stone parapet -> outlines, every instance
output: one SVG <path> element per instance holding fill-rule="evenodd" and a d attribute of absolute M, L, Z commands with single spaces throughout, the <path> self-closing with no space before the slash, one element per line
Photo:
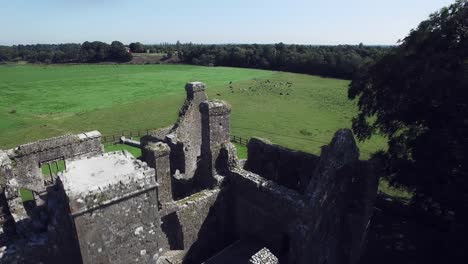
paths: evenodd
<path fill-rule="evenodd" d="M 225 115 L 229 115 L 231 112 L 231 106 L 227 103 L 223 101 L 215 100 L 208 100 L 210 101 L 205 101 L 200 104 L 200 110 L 203 114 L 207 114 L 211 116 Z"/>
<path fill-rule="evenodd" d="M 146 161 L 149 165 L 155 169 L 156 180 L 159 186 L 158 191 L 158 200 L 161 205 L 173 201 L 172 190 L 172 181 L 170 169 L 170 155 L 171 151 L 170 146 L 166 144 L 161 142 L 155 143 L 150 143 L 145 147 L 146 157 Z"/>

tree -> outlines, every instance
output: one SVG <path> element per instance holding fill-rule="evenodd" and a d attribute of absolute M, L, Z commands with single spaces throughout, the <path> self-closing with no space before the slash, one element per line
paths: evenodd
<path fill-rule="evenodd" d="M 349 90 L 349 98 L 358 99 L 359 113 L 353 121 L 353 130 L 360 139 L 364 140 L 377 133 L 381 133 L 388 137 L 388 150 L 381 154 L 385 159 L 389 178 L 393 184 L 408 186 L 417 194 L 415 202 L 433 209 L 436 215 L 456 219 L 451 223 L 466 223 L 468 208 L 468 106 L 468 0 L 458 0 L 454 4 L 431 15 L 429 19 L 420 23 L 417 29 L 413 30 L 400 44 L 375 63 L 359 71 L 360 75 L 351 82 Z"/>
<path fill-rule="evenodd" d="M 5 61 L 10 61 L 14 59 L 16 55 L 14 49 L 10 47 L 6 46 L 0 46 L 0 62 Z"/>
<path fill-rule="evenodd" d="M 131 60 L 132 59 L 132 55 L 129 53 L 127 51 L 125 47 L 121 42 L 117 41 L 113 41 L 111 44 L 110 51 L 110 59 L 114 61 L 122 62 L 126 62 Z"/>
<path fill-rule="evenodd" d="M 136 53 L 143 53 L 147 50 L 145 50 L 145 46 L 139 42 L 135 42 L 137 43 L 130 43 L 129 47 L 131 52 Z"/>

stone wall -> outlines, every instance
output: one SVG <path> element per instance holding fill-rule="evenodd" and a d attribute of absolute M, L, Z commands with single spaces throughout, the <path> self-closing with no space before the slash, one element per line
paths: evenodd
<path fill-rule="evenodd" d="M 154 168 L 154 153 L 147 147 L 153 143 L 162 142 L 166 144 L 170 147 L 170 170 L 173 198 L 177 200 L 207 188 L 212 188 L 218 183 L 214 177 L 217 173 L 216 168 L 216 163 L 222 146 L 230 142 L 230 116 L 231 108 L 227 103 L 219 101 L 208 101 L 205 92 L 205 85 L 200 82 L 186 83 L 187 96 L 183 106 L 180 111 L 178 120 L 170 130 L 166 129 L 162 129 L 142 138 L 141 142 L 142 154 L 143 160 L 147 161 Z"/>
<path fill-rule="evenodd" d="M 16 163 L 14 174 L 14 179 L 7 179 L 10 181 L 7 185 L 7 198 L 17 197 L 19 188 L 31 190 L 37 193 L 45 192 L 44 179 L 40 167 L 41 163 L 53 160 L 75 158 L 84 155 L 94 155 L 103 153 L 103 147 L 101 143 L 101 134 L 97 131 L 93 131 L 76 135 L 67 135 L 17 146 L 14 151 L 14 159 Z"/>
<path fill-rule="evenodd" d="M 0 150 L 0 241 L 9 239 L 15 232 L 14 220 L 11 213 L 7 200 L 5 193 L 6 186 L 7 180 L 13 178 L 12 173 L 12 163 L 7 154 L 7 152 Z"/>
<path fill-rule="evenodd" d="M 244 240 L 253 239 L 257 240 L 272 251 L 283 263 L 296 263 L 298 253 L 297 244 L 301 244 L 301 235 L 307 229 L 305 224 L 311 221 L 312 215 L 303 196 L 297 192 L 287 188 L 253 173 L 238 169 L 233 171 L 230 177 L 233 186 L 234 206 L 230 209 L 234 211 L 235 219 L 235 231 L 238 239 Z"/>
<path fill-rule="evenodd" d="M 230 142 L 230 117 L 231 107 L 225 102 L 213 100 L 214 101 L 203 101 L 200 105 L 202 131 L 201 162 L 199 162 L 200 170 L 200 179 L 199 184 L 206 188 L 210 188 L 216 184 L 215 175 L 218 174 L 216 165 L 222 146 Z"/>
<path fill-rule="evenodd" d="M 205 190 L 173 203 L 172 208 L 167 210 L 162 218 L 163 226 L 162 230 L 166 233 L 171 232 L 179 233 L 178 240 L 171 242 L 168 235 L 169 244 L 178 245 L 178 247 L 171 246 L 170 249 L 185 250 L 184 263 L 200 263 L 202 262 L 231 243 L 229 231 L 230 230 L 229 219 L 226 218 L 229 209 L 228 202 L 228 197 L 225 192 L 219 189 Z M 178 228 L 180 230 L 173 230 Z"/>
<path fill-rule="evenodd" d="M 255 140 L 248 147 L 254 147 L 254 151 L 249 150 L 249 158 L 255 170 L 262 172 L 262 176 L 239 169 L 231 171 L 230 177 L 233 187 L 236 232 L 240 239 L 253 237 L 261 241 L 284 263 L 332 263 L 336 264 L 357 262 L 364 243 L 367 226 L 370 219 L 374 199 L 377 191 L 378 177 L 372 174 L 369 162 L 358 161 L 359 153 L 352 134 L 349 130 L 338 130 L 329 146 L 323 146 L 321 155 L 313 171 L 304 193 L 280 185 L 277 181 L 278 155 L 296 155 L 297 160 L 289 160 L 290 164 L 297 164 L 311 158 L 308 154 L 292 153 L 280 148 Z M 250 153 L 260 154 L 266 149 L 264 157 L 250 156 Z"/>
<path fill-rule="evenodd" d="M 184 179 L 192 179 L 195 175 L 201 151 L 201 115 L 199 111 L 199 104 L 207 99 L 205 92 L 205 84 L 198 82 L 191 82 L 186 85 L 185 90 L 186 88 L 187 97 L 179 114 L 179 118 L 170 132 L 166 137 L 166 142 L 170 145 L 172 154 L 171 158 L 172 166 L 171 170 L 173 174 L 177 169 L 182 175 L 180 176 Z"/>
<path fill-rule="evenodd" d="M 304 241 L 304 245 L 308 245 L 304 249 L 305 254 L 301 255 L 301 262 L 318 263 L 356 263 L 360 256 L 365 240 L 366 231 L 369 223 L 374 202 L 377 192 L 378 176 L 373 173 L 372 164 L 368 162 L 359 161 L 359 151 L 351 131 L 347 129 L 341 129 L 336 132 L 330 144 L 323 147 L 319 163 L 314 171 L 314 175 L 307 188 L 306 195 L 309 205 L 316 217 L 309 225 L 311 229 Z"/>
<path fill-rule="evenodd" d="M 145 147 L 145 162 L 151 167 L 155 169 L 156 180 L 159 184 L 158 193 L 158 206 L 162 207 L 162 205 L 173 201 L 172 184 L 172 179 L 170 171 L 170 148 L 167 144 L 160 142 L 155 143 L 149 142 Z"/>
<path fill-rule="evenodd" d="M 72 214 L 80 246 L 83 263 L 147 263 L 154 258 L 157 259 L 160 248 L 162 253 L 162 244 L 160 244 L 161 235 L 157 205 L 156 189 L 150 189 L 132 197 L 124 198 L 114 204 L 110 203 L 85 213 L 79 214 Z"/>
<path fill-rule="evenodd" d="M 3 227 L 6 233 L 14 234 L 18 234 L 23 237 L 28 236 L 34 236 L 36 232 L 43 232 L 46 227 L 45 219 L 47 203 L 47 195 L 45 181 L 41 169 L 41 164 L 44 162 L 77 158 L 87 155 L 96 155 L 103 152 L 103 147 L 101 143 L 101 134 L 97 131 L 93 131 L 76 135 L 66 135 L 26 144 L 21 145 L 13 149 L 6 151 L 0 151 L 0 203 L 1 209 L 0 218 L 4 219 Z M 33 191 L 35 200 L 24 204 L 19 194 L 20 189 L 25 189 Z"/>
<path fill-rule="evenodd" d="M 121 154 L 117 152 L 85 160 L 75 162 L 70 169 L 60 176 L 59 188 L 63 188 L 67 200 L 69 204 L 69 212 L 75 228 L 82 258 L 84 263 L 146 263 L 157 258 L 163 250 L 164 245 L 160 224 L 157 193 L 157 185 L 154 171 L 141 161 L 136 160 L 127 153 Z M 104 163 L 107 159 L 111 159 L 107 164 L 119 163 L 116 167 L 116 171 L 112 172 L 113 167 L 108 167 Z M 89 178 L 85 183 L 74 178 L 78 176 Z M 103 163 L 103 167 L 98 167 L 93 171 L 88 168 Z M 93 176 L 103 170 L 109 170 L 98 177 Z M 90 188 L 81 188 L 78 184 L 87 184 Z M 78 168 L 77 165 L 89 167 L 87 168 Z M 103 178 L 109 179 L 103 182 Z"/>
<path fill-rule="evenodd" d="M 288 188 L 304 193 L 309 183 L 311 177 L 318 162 L 319 157 L 315 155 L 298 151 L 291 150 L 271 143 L 262 139 L 253 137 L 249 141 L 248 146 L 248 158 L 244 169 L 251 171 Z"/>

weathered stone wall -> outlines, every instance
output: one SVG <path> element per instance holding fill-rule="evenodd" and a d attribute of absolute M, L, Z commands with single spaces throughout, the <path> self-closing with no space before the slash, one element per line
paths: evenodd
<path fill-rule="evenodd" d="M 40 193 L 45 191 L 45 187 L 40 165 L 43 162 L 59 159 L 69 159 L 84 155 L 94 155 L 103 153 L 103 147 L 101 143 L 101 134 L 97 131 L 93 131 L 76 135 L 67 135 L 21 145 L 15 149 L 14 158 L 16 165 L 14 173 L 14 180 L 7 184 L 7 198 L 12 198 L 17 196 L 18 192 L 18 188 L 28 189 Z"/>
<path fill-rule="evenodd" d="M 201 121 L 202 129 L 201 162 L 199 163 L 200 169 L 200 184 L 205 187 L 212 187 L 215 183 L 214 176 L 217 174 L 216 165 L 222 146 L 230 142 L 230 116 L 231 108 L 227 103 L 220 101 L 205 101 L 200 104 L 200 110 L 202 117 Z"/>
<path fill-rule="evenodd" d="M 173 201 L 172 186 L 172 179 L 170 171 L 170 148 L 168 145 L 161 142 L 156 143 L 148 143 L 145 148 L 146 153 L 145 158 L 146 163 L 151 167 L 155 169 L 156 179 L 159 185 L 158 192 L 158 203 L 162 205 Z"/>
<path fill-rule="evenodd" d="M 170 133 L 172 128 L 172 126 L 164 128 L 162 128 L 154 131 L 150 131 L 148 135 L 142 136 L 140 139 L 140 146 L 142 153 L 142 159 L 146 161 L 146 155 L 147 155 L 145 147 L 149 144 L 151 143 L 164 142 L 166 139 L 166 135 Z"/>
<path fill-rule="evenodd" d="M 200 263 L 233 242 L 231 232 L 232 232 L 229 216 L 229 200 L 225 190 L 215 189 L 212 190 L 205 190 L 190 196 L 166 206 L 167 210 L 162 212 L 162 229 L 166 236 L 171 250 L 185 250 L 185 254 L 184 263 Z"/>
<path fill-rule="evenodd" d="M 154 170 L 135 160 L 135 166 L 142 166 L 135 170 L 141 175 L 121 175 L 121 180 L 115 179 L 116 183 L 100 187 L 96 190 L 85 192 L 77 193 L 73 183 L 64 183 L 62 187 L 68 196 L 70 215 L 75 226 L 81 254 L 84 263 L 146 263 L 157 259 L 165 246 L 163 235 L 160 229 L 160 219 L 158 207 L 157 187 Z M 70 177 L 66 173 L 64 177 Z"/>
<path fill-rule="evenodd" d="M 162 234 L 159 227 L 160 218 L 158 213 L 157 202 L 156 189 L 150 189 L 135 196 L 120 200 L 114 204 L 109 204 L 83 214 L 72 214 L 80 246 L 83 263 L 147 263 L 154 258 L 157 259 L 160 250 L 164 246 L 159 242 Z"/>
<path fill-rule="evenodd" d="M 370 163 L 359 161 L 359 152 L 351 131 L 347 129 L 343 129 L 336 132 L 330 144 L 323 147 L 320 159 L 306 193 L 308 202 L 315 216 L 314 221 L 309 224 L 311 229 L 304 241 L 305 248 L 300 260 L 303 264 L 307 261 L 311 263 L 356 263 L 359 258 L 364 242 L 366 232 L 371 215 L 373 205 L 377 192 L 378 176 L 374 174 Z"/>
<path fill-rule="evenodd" d="M 181 177 L 185 179 L 191 179 L 195 174 L 199 157 L 201 152 L 201 115 L 199 111 L 199 104 L 207 99 L 205 92 L 205 84 L 198 82 L 193 82 L 191 83 L 187 83 L 186 87 L 187 97 L 179 114 L 179 118 L 170 132 L 166 137 L 166 142 L 171 146 L 171 170 L 173 175 L 177 169 L 182 175 Z"/>
<path fill-rule="evenodd" d="M 319 157 L 315 155 L 298 151 L 291 150 L 271 143 L 265 140 L 258 138 L 251 138 L 247 146 L 248 148 L 248 158 L 245 165 L 245 169 L 260 175 L 265 178 L 276 182 L 281 185 L 298 191 L 304 193 L 309 183 L 311 177 L 318 162 Z"/>
<path fill-rule="evenodd" d="M 349 130 L 338 130 L 329 146 L 324 146 L 319 160 L 307 186 L 304 194 L 282 186 L 275 181 L 270 181 L 266 179 L 276 179 L 265 174 L 269 172 L 275 173 L 275 170 L 264 170 L 261 165 L 256 169 L 264 173 L 264 177 L 242 170 L 232 170 L 230 177 L 234 187 L 236 231 L 240 238 L 249 237 L 254 237 L 261 240 L 280 260 L 289 263 L 357 263 L 364 241 L 367 226 L 370 219 L 373 203 L 377 190 L 378 177 L 372 174 L 369 162 L 358 161 L 359 153 L 352 134 Z M 257 164 L 268 164 L 269 160 L 261 159 Z M 261 144 L 253 141 L 257 144 L 270 148 L 267 144 Z"/>
<path fill-rule="evenodd" d="M 7 180 L 12 178 L 12 164 L 7 154 L 7 152 L 0 150 L 0 243 L 2 239 L 7 239 L 12 236 L 15 232 L 14 220 L 11 213 L 6 197 L 5 192 Z"/>
<path fill-rule="evenodd" d="M 301 243 L 302 234 L 307 230 L 306 224 L 310 222 L 312 215 L 303 196 L 297 192 L 287 188 L 253 173 L 239 169 L 237 169 L 229 176 L 233 185 L 234 206 L 232 208 L 235 218 L 235 231 L 239 239 L 249 239 L 254 238 L 267 247 L 285 263 L 296 263 L 299 252 L 298 247 Z"/>

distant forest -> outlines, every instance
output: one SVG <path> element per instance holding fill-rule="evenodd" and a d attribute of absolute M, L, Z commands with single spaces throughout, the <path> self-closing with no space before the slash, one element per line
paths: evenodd
<path fill-rule="evenodd" d="M 329 46 L 291 45 L 281 43 L 275 44 L 225 44 L 221 45 L 185 44 L 178 42 L 174 44 L 165 43 L 154 45 L 145 45 L 138 42 L 132 43 L 128 46 L 124 46 L 121 42 L 115 41 L 110 44 L 96 41 L 79 44 L 54 44 L 48 45 L 44 44 L 30 45 L 0 46 L 0 62 L 27 61 L 31 63 L 87 63 L 110 62 L 127 62 L 133 59 L 131 53 L 163 53 L 165 59 L 177 56 L 181 63 L 209 66 L 223 66 L 266 69 L 318 75 L 346 79 L 352 79 L 362 66 L 373 62 L 382 56 L 388 51 L 390 47 L 380 46 L 349 45 Z"/>
<path fill-rule="evenodd" d="M 131 54 L 127 52 L 126 46 L 117 40 L 109 44 L 103 42 L 95 41 L 93 42 L 85 42 L 82 44 L 45 44 L 27 45 L 5 46 L 0 46 L 0 62 L 5 62 L 26 61 L 32 63 L 86 63 L 109 62 L 129 62 L 132 58 Z"/>
<path fill-rule="evenodd" d="M 181 52 L 178 54 L 182 61 L 186 63 L 200 65 L 226 66 L 275 70 L 318 75 L 346 79 L 351 79 L 359 70 L 361 66 L 374 61 L 383 55 L 389 49 L 388 47 L 366 46 L 362 45 L 352 46 L 348 45 L 332 46 L 322 46 L 288 45 L 281 43 L 270 45 L 260 45 L 256 44 L 246 45 L 182 45 Z"/>

